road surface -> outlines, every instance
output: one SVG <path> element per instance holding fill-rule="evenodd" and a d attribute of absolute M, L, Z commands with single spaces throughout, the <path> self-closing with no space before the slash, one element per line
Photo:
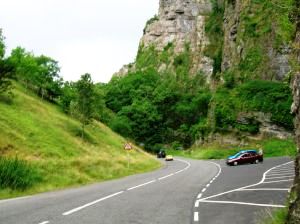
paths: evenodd
<path fill-rule="evenodd" d="M 178 158 L 174 161 L 167 162 L 163 168 L 157 171 L 79 188 L 41 194 L 34 196 L 0 201 L 0 224 L 7 224 L 143 224 L 178 224 L 203 223 L 207 224 L 230 223 L 255 223 L 264 215 L 266 210 L 279 208 L 284 206 L 289 189 L 292 183 L 293 175 L 293 164 L 289 158 L 276 158 L 268 159 L 262 164 L 227 167 L 223 161 L 201 161 Z"/>

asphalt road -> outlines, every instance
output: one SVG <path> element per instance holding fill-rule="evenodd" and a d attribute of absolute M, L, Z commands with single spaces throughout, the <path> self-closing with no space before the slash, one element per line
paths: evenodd
<path fill-rule="evenodd" d="M 119 224 L 154 224 L 227 223 L 255 223 L 264 213 L 265 209 L 273 209 L 284 206 L 287 193 L 291 185 L 293 176 L 293 163 L 288 163 L 290 158 L 277 158 L 275 159 L 266 159 L 263 164 L 228 167 L 224 165 L 224 161 L 200 161 L 184 159 L 177 159 L 172 162 L 167 162 L 164 168 L 154 172 L 127 177 L 121 179 L 69 190 L 40 194 L 36 196 L 0 201 L 0 224 Z M 288 164 L 278 167 L 274 167 L 284 163 Z M 271 167 L 273 169 L 266 173 Z"/>

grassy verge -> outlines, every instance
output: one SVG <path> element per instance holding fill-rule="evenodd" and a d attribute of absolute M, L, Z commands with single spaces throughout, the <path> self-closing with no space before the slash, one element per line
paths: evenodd
<path fill-rule="evenodd" d="M 101 123 L 95 121 L 87 127 L 85 134 L 85 142 L 80 137 L 80 123 L 61 112 L 59 108 L 51 104 L 41 100 L 33 94 L 27 91 L 17 84 L 13 92 L 14 96 L 12 102 L 6 102 L 0 101 L 0 165 L 1 173 L 4 169 L 8 169 L 7 174 L 13 180 L 9 183 L 5 175 L 0 176 L 1 181 L 6 184 L 0 184 L 0 198 L 7 198 L 75 186 L 102 181 L 108 180 L 138 173 L 146 172 L 160 167 L 160 163 L 156 161 L 153 157 L 137 148 L 127 155 L 123 148 L 123 144 L 127 141 L 113 132 Z M 34 179 L 27 187 L 21 188 L 13 186 L 14 178 L 21 173 L 25 176 L 28 170 L 33 170 L 34 176 L 41 177 Z M 12 172 L 15 166 L 19 167 L 16 173 Z M 131 165 L 127 167 L 128 157 Z M 18 162 L 13 161 L 17 156 Z M 32 177 L 28 176 L 28 181 Z"/>
<path fill-rule="evenodd" d="M 260 222 L 258 223 L 263 224 L 282 224 L 286 223 L 287 216 L 288 212 L 288 209 L 286 208 L 282 208 L 284 209 L 280 209 L 273 211 L 275 212 L 268 212 L 265 218 Z"/>
<path fill-rule="evenodd" d="M 188 150 L 167 150 L 167 153 L 177 156 L 181 156 L 196 159 L 224 159 L 236 153 L 241 150 L 248 149 L 258 149 L 257 145 L 261 146 L 264 152 L 264 157 L 270 157 L 289 156 L 294 157 L 296 154 L 296 145 L 292 139 L 287 140 L 273 139 L 269 139 L 259 142 L 254 142 L 250 144 L 246 147 L 241 147 L 227 146 L 216 144 L 205 145 L 201 147 L 194 147 Z"/>

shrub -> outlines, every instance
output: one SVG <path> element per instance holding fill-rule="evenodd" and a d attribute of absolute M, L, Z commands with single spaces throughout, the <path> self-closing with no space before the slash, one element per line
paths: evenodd
<path fill-rule="evenodd" d="M 2 158 L 4 157 L 0 158 L 0 188 L 10 188 L 14 190 L 26 190 L 26 189 L 31 187 L 38 182 L 42 180 L 36 168 L 28 163 L 28 162 L 21 160 L 17 158 L 13 159 L 9 158 Z"/>

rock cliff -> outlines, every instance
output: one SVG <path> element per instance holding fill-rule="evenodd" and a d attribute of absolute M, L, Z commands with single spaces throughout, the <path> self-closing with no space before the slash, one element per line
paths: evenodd
<path fill-rule="evenodd" d="M 235 0 L 224 0 L 224 20 L 223 24 L 224 36 L 224 40 L 222 64 L 222 71 L 230 70 L 234 70 L 237 79 L 241 80 L 257 78 L 268 80 L 282 80 L 288 75 L 291 70 L 289 59 L 291 52 L 291 43 L 293 32 L 293 24 L 288 21 L 288 17 L 290 4 L 284 1 L 267 1 L 263 0 L 258 2 L 253 1 Z"/>
<path fill-rule="evenodd" d="M 139 44 L 139 50 L 134 63 L 125 66 L 115 75 L 123 76 L 131 72 L 140 71 L 151 69 L 162 75 L 167 74 L 175 75 L 177 81 L 181 82 L 187 77 L 204 77 L 213 95 L 217 92 L 219 87 L 224 87 L 228 89 L 229 95 L 231 90 L 252 80 L 263 80 L 288 83 L 291 77 L 292 66 L 290 62 L 290 57 L 292 53 L 292 43 L 295 30 L 294 24 L 290 19 L 290 9 L 294 1 L 279 0 L 273 1 L 265 0 L 255 1 L 233 0 L 159 0 L 159 13 L 148 21 Z M 241 108 L 241 113 L 229 119 L 231 124 L 225 124 L 225 129 L 230 132 L 238 126 L 253 126 L 257 126 L 260 136 L 287 138 L 292 136 L 290 128 L 289 132 L 283 127 L 274 124 L 274 120 L 269 114 L 273 111 L 245 111 Z M 217 132 L 216 115 L 215 109 L 220 113 L 220 108 L 214 109 L 217 98 L 213 97 L 210 105 L 207 128 L 213 132 Z M 247 117 L 240 116 L 242 113 Z M 226 119 L 222 117 L 221 122 Z"/>
<path fill-rule="evenodd" d="M 295 40 L 293 46 L 293 56 L 290 61 L 294 62 L 293 70 L 294 76 L 293 88 L 294 102 L 292 106 L 292 112 L 296 115 L 295 120 L 296 140 L 298 147 L 297 146 L 298 153 L 295 159 L 295 174 L 296 174 L 292 193 L 291 194 L 289 211 L 288 218 L 286 222 L 288 224 L 295 224 L 300 223 L 300 0 L 296 0 L 295 3 L 293 12 L 291 13 L 291 17 L 294 21 L 296 25 L 296 31 Z"/>
<path fill-rule="evenodd" d="M 159 14 L 148 21 L 144 30 L 144 34 L 141 39 L 137 60 L 134 65 L 138 63 L 143 54 L 151 49 L 158 55 L 168 51 L 168 61 L 160 60 L 155 63 L 154 67 L 161 72 L 172 72 L 176 73 L 174 66 L 174 61 L 175 57 L 186 52 L 188 47 L 190 60 L 187 66 L 189 67 L 188 71 L 191 76 L 201 72 L 208 76 L 210 76 L 212 72 L 212 59 L 204 55 L 204 51 L 209 42 L 208 38 L 205 34 L 205 20 L 211 11 L 211 4 L 210 0 L 160 0 L 159 7 Z M 135 70 L 136 66 L 132 66 L 128 70 L 128 66 L 124 66 L 117 75 L 123 75 L 131 69 Z M 137 65 L 137 67 L 145 69 L 149 64 L 148 62 L 147 64 Z"/>

